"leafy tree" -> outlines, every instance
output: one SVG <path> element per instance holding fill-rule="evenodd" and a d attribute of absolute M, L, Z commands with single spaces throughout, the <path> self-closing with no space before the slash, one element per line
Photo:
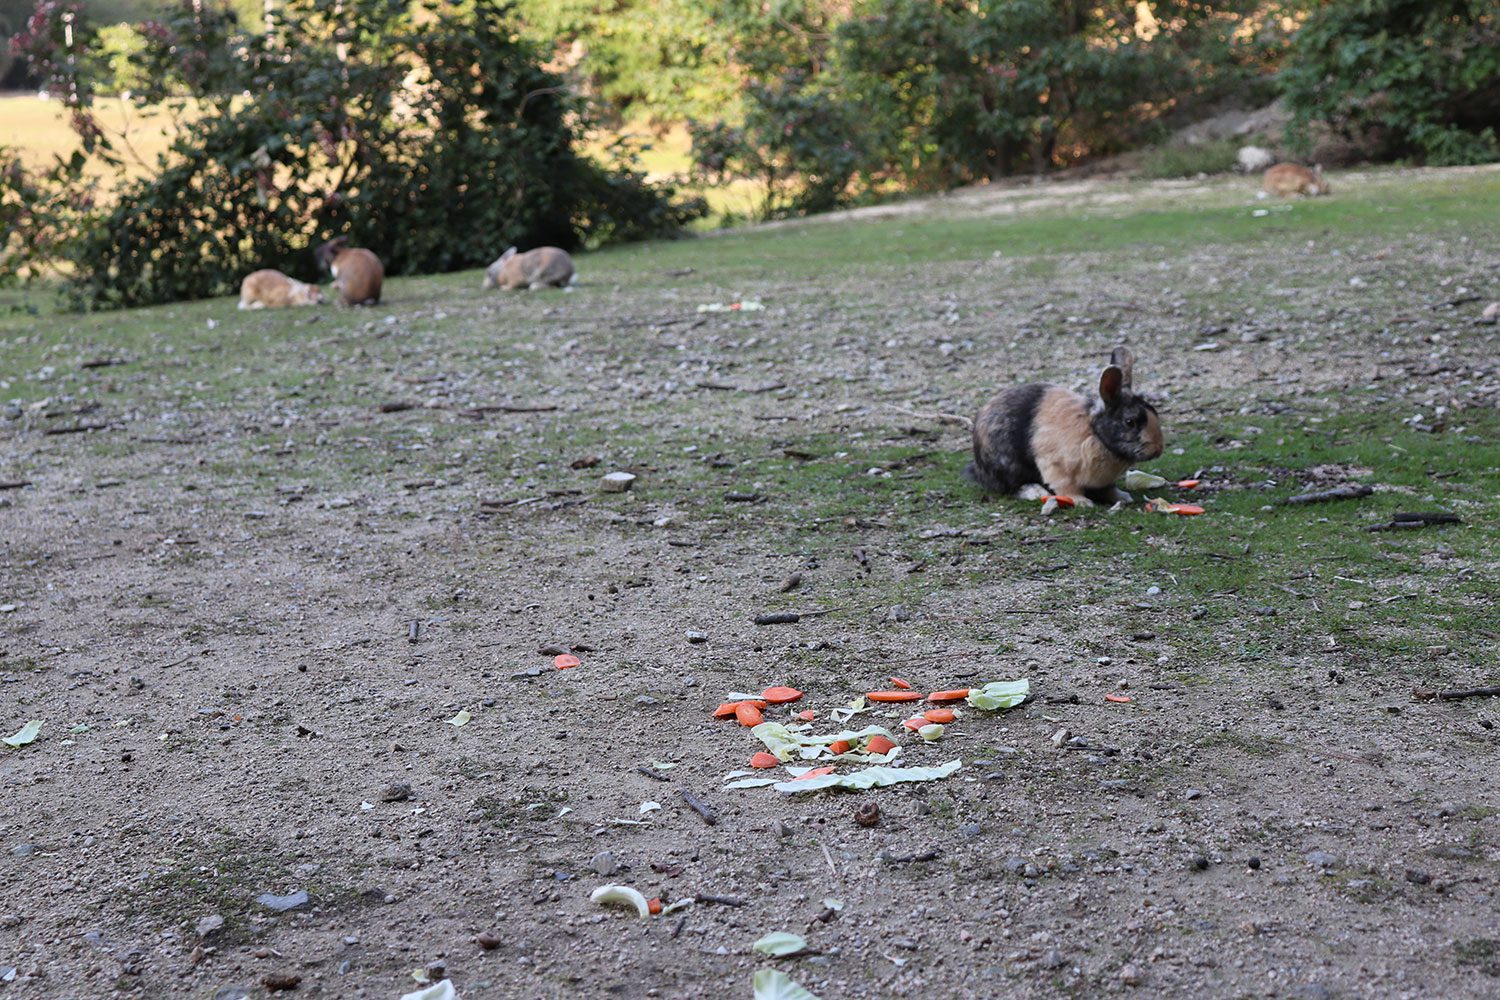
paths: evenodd
<path fill-rule="evenodd" d="M 485 265 L 505 246 L 548 243 L 566 246 L 670 233 L 702 209 L 699 204 L 672 205 L 670 190 L 651 185 L 625 166 L 606 169 L 576 153 L 574 144 L 587 119 L 556 76 L 540 68 L 537 51 L 517 37 L 508 6 L 497 0 L 420 0 L 287 0 L 262 35 L 246 34 L 229 8 L 181 6 L 170 19 L 141 26 L 147 43 L 136 62 L 148 84 L 135 98 L 181 111 L 178 136 L 151 176 L 127 183 L 110 204 L 79 203 L 83 218 L 62 218 L 53 191 L 78 191 L 78 171 L 29 179 L 13 163 L 0 197 L 23 227 L 7 266 L 36 265 L 44 249 L 66 275 L 71 296 L 80 305 L 127 306 L 228 293 L 252 269 L 272 266 L 309 279 L 316 275 L 308 248 L 338 232 L 378 251 L 392 274 L 438 271 Z M 121 167 L 120 156 L 87 116 L 87 65 L 37 42 L 38 64 L 64 74 L 74 65 L 80 134 L 92 135 L 94 157 Z M 26 238 L 26 227 L 61 226 L 64 235 L 45 244 Z"/>
<path fill-rule="evenodd" d="M 1377 128 L 1383 133 L 1390 155 L 1416 157 L 1435 164 L 1477 163 L 1500 159 L 1500 10 L 1493 0 L 1337 0 L 1313 6 L 1294 39 L 1279 78 L 1293 113 L 1292 136 L 1305 144 L 1310 123 L 1323 120 L 1349 135 Z"/>

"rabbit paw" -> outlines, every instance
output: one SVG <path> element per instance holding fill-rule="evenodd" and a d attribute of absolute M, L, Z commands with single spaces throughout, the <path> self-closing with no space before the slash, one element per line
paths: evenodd
<path fill-rule="evenodd" d="M 1028 484 L 1021 487 L 1017 494 L 1020 499 L 1029 501 L 1042 499 L 1051 495 L 1050 491 L 1044 486 L 1040 484 Z"/>

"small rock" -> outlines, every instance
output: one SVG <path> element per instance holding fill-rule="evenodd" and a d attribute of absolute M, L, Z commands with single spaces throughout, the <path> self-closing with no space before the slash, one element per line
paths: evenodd
<path fill-rule="evenodd" d="M 1128 986 L 1135 986 L 1140 984 L 1143 979 L 1140 969 L 1133 963 L 1127 963 L 1120 969 L 1119 978 L 1122 983 Z"/>
<path fill-rule="evenodd" d="M 213 1000 L 250 1000 L 252 993 L 252 987 L 239 985 L 232 985 L 218 989 L 213 995 Z"/>
<path fill-rule="evenodd" d="M 1494 324 L 1500 321 L 1500 301 L 1489 303 L 1481 313 L 1481 321 L 1487 324 Z"/>
<path fill-rule="evenodd" d="M 289 973 L 272 973 L 262 977 L 262 983 L 269 992 L 278 992 L 296 989 L 302 979 L 300 975 Z"/>
<path fill-rule="evenodd" d="M 274 912 L 283 913 L 310 907 L 310 897 L 306 890 L 299 890 L 290 894 L 282 896 L 266 893 L 256 896 L 256 902 Z"/>
<path fill-rule="evenodd" d="M 583 456 L 570 462 L 570 468 L 577 470 L 588 469 L 597 466 L 601 460 L 598 456 Z"/>
<path fill-rule="evenodd" d="M 1022 874 L 1025 870 L 1027 866 L 1026 860 L 1017 856 L 1013 856 L 1004 861 L 1004 867 L 1006 871 L 1012 874 Z"/>
<path fill-rule="evenodd" d="M 608 851 L 602 851 L 593 856 L 589 866 L 601 876 L 607 877 L 619 870 L 619 865 L 612 853 Z"/>
<path fill-rule="evenodd" d="M 1276 608 L 1266 605 L 1256 605 L 1251 610 L 1256 616 L 1270 617 L 1280 614 Z"/>
<path fill-rule="evenodd" d="M 966 823 L 959 827 L 959 833 L 964 836 L 969 837 L 975 837 L 980 836 L 983 832 L 983 828 L 981 824 L 977 822 Z"/>
<path fill-rule="evenodd" d="M 892 947 L 915 951 L 919 947 L 916 941 L 910 938 L 900 937 L 891 940 Z"/>
<path fill-rule="evenodd" d="M 1300 1000 L 1332 1000 L 1333 994 L 1329 989 L 1320 984 L 1314 983 L 1309 983 L 1298 986 L 1293 995 Z"/>
<path fill-rule="evenodd" d="M 1433 877 L 1428 873 L 1420 870 L 1412 869 L 1405 870 L 1405 879 L 1409 882 L 1419 885 L 1426 885 L 1431 883 Z"/>
<path fill-rule="evenodd" d="M 604 492 L 618 493 L 625 492 L 631 489 L 636 478 L 633 474 L 622 472 L 611 472 L 602 477 L 600 481 L 600 489 Z"/>
<path fill-rule="evenodd" d="M 495 932 L 482 932 L 474 939 L 482 950 L 491 951 L 500 947 L 504 943 L 504 938 Z"/>
<path fill-rule="evenodd" d="M 634 699 L 634 703 L 641 706 L 652 706 L 658 704 L 659 700 L 652 696 L 643 694 L 638 696 Z"/>
<path fill-rule="evenodd" d="M 1247 867 L 1251 870 L 1259 870 L 1262 864 L 1262 860 L 1257 856 L 1252 856 L 1247 861 Z"/>
<path fill-rule="evenodd" d="M 908 609 L 901 605 L 891 606 L 885 617 L 887 621 L 894 622 L 901 622 L 910 620 L 913 616 Z"/>
<path fill-rule="evenodd" d="M 1309 864 L 1321 868 L 1329 868 L 1338 865 L 1339 859 L 1336 855 L 1323 851 L 1312 851 L 1304 854 L 1304 859 Z"/>
<path fill-rule="evenodd" d="M 877 803 L 870 801 L 862 804 L 855 810 L 854 819 L 857 824 L 863 827 L 873 827 L 878 824 L 880 817 L 880 811 Z"/>
<path fill-rule="evenodd" d="M 1185 792 L 1184 798 L 1190 801 L 1198 799 L 1202 797 L 1204 793 L 1201 789 L 1189 788 Z"/>
<path fill-rule="evenodd" d="M 18 927 L 22 922 L 20 915 L 13 913 L 0 914 L 0 928 L 11 928 Z"/>
<path fill-rule="evenodd" d="M 346 958 L 338 964 L 337 971 L 337 975 L 348 975 L 352 968 L 352 962 Z"/>
<path fill-rule="evenodd" d="M 393 783 L 388 785 L 382 790 L 380 798 L 382 802 L 399 802 L 406 801 L 412 798 L 413 792 L 412 786 L 407 783 Z"/>
<path fill-rule="evenodd" d="M 691 644 L 702 644 L 707 642 L 709 637 L 707 633 L 698 631 L 687 631 L 686 637 L 687 642 Z"/>
<path fill-rule="evenodd" d="M 37 854 L 40 849 L 35 843 L 21 843 L 12 847 L 10 853 L 14 856 L 21 858 L 28 858 Z"/>
<path fill-rule="evenodd" d="M 1437 810 L 1437 814 L 1440 818 L 1455 817 L 1469 808 L 1467 803 L 1446 802 L 1439 805 Z"/>
<path fill-rule="evenodd" d="M 196 922 L 195 931 L 199 939 L 205 939 L 216 932 L 222 929 L 225 923 L 225 918 L 218 914 L 212 914 L 201 918 Z"/>
<path fill-rule="evenodd" d="M 1203 871 L 1209 869 L 1210 863 L 1207 857 L 1200 854 L 1192 857 L 1189 862 L 1189 868 L 1194 871 Z"/>
<path fill-rule="evenodd" d="M 786 823 L 780 820 L 776 820 L 773 824 L 773 832 L 780 838 L 785 838 L 791 836 L 793 831 Z"/>
<path fill-rule="evenodd" d="M 1477 856 L 1473 849 L 1457 845 L 1441 845 L 1430 850 L 1430 854 L 1434 857 L 1449 860 L 1474 860 Z"/>
<path fill-rule="evenodd" d="M 1067 965 L 1067 960 L 1058 949 L 1049 949 L 1040 957 L 1039 964 L 1046 969 L 1056 969 L 1061 968 Z"/>
<path fill-rule="evenodd" d="M 801 584 L 803 579 L 801 573 L 794 572 L 781 581 L 777 589 L 783 593 L 789 592 L 798 588 Z"/>

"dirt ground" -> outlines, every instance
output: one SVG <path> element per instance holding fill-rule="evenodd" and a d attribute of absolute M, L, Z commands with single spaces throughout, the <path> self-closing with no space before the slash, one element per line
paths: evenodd
<path fill-rule="evenodd" d="M 1500 736 L 1494 699 L 1414 702 L 1411 689 L 1498 684 L 1495 611 L 1500 337 L 1475 317 L 1500 292 L 1494 172 L 1356 177 L 1323 205 L 1297 204 L 1282 236 L 1235 244 L 1209 233 L 1065 252 L 1012 253 L 1005 219 L 1074 234 L 1105 212 L 1147 231 L 1176 210 L 1249 216 L 1259 205 L 1231 184 L 1096 187 L 1099 202 L 980 208 L 980 194 L 890 213 L 587 255 L 576 293 L 481 296 L 477 273 L 393 282 L 378 309 L 242 314 L 229 299 L 119 315 L 0 318 L 0 703 L 4 735 L 45 718 L 40 738 L 0 758 L 0 998 L 266 997 L 277 976 L 301 977 L 291 995 L 396 999 L 430 975 L 471 998 L 750 996 L 753 971 L 776 966 L 819 997 L 1493 997 L 1500 993 Z M 1035 504 L 986 498 L 960 479 L 967 432 L 934 414 L 968 414 L 1007 381 L 1044 378 L 1084 387 L 1121 340 L 1138 354 L 1137 382 L 1161 407 L 1170 448 L 1155 470 L 1204 478 L 1202 519 L 1096 511 L 1041 518 Z M 964 763 L 949 779 L 852 793 L 721 789 L 759 746 L 748 730 L 710 715 L 728 692 L 794 684 L 828 733 L 827 713 L 894 674 L 925 690 L 1028 677 L 1034 698 L 1004 713 L 966 709 L 935 745 L 899 736 L 907 764 Z M 1364 532 L 1376 512 L 1436 504 L 1463 512 L 1464 525 L 1393 538 Z M 1376 503 L 1269 512 L 1273 497 L 1351 480 L 1377 484 Z M 648 920 L 588 900 L 607 882 L 691 906 Z M 774 960 L 750 949 L 772 930 L 803 934 L 811 952 Z M 632 492 L 600 493 L 599 476 L 618 469 L 638 475 Z M 1378 213 L 1406 205 L 1415 228 L 1381 230 Z M 307 903 L 279 913 L 256 897 L 306 891 Z M 824 612 L 793 624 L 753 625 L 772 611 Z M 698 304 L 763 301 L 761 311 L 697 312 Z M 1420 191 L 1448 184 L 1457 201 L 1429 209 Z M 897 730 L 906 712 L 855 716 Z M 873 828 L 851 818 L 867 801 L 880 807 Z M 687 805 L 684 789 L 712 807 L 712 824 Z M 1375 221 L 1340 229 L 1346 209 Z"/>

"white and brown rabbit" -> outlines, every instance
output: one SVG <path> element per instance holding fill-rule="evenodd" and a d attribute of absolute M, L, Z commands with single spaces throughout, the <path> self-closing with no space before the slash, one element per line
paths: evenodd
<path fill-rule="evenodd" d="M 378 257 L 366 248 L 348 248 L 348 236 L 338 236 L 318 247 L 314 254 L 318 262 L 330 272 L 341 300 L 346 305 L 353 306 L 378 304 L 384 277 L 384 267 Z"/>
<path fill-rule="evenodd" d="M 1270 194 L 1285 197 L 1296 195 L 1315 196 L 1329 194 L 1330 188 L 1323 176 L 1321 165 L 1317 165 L 1311 169 L 1297 164 L 1281 163 L 1267 169 L 1263 177 L 1264 190 Z"/>
<path fill-rule="evenodd" d="M 510 247 L 486 269 L 483 287 L 487 289 L 497 287 L 507 290 L 527 288 L 536 289 L 551 287 L 564 288 L 572 284 L 575 274 L 573 263 L 569 254 L 558 247 L 540 247 L 524 253 L 518 253 L 516 247 Z"/>
<path fill-rule="evenodd" d="M 1109 504 L 1130 497 L 1116 489 L 1115 482 L 1130 465 L 1159 457 L 1163 449 L 1162 429 L 1154 406 L 1132 392 L 1133 353 L 1123 346 L 1113 350 L 1110 363 L 1101 373 L 1096 401 L 1057 385 L 1034 383 L 1013 387 L 993 397 L 978 411 L 973 430 L 973 459 L 964 474 L 987 490 L 1033 499 L 1045 495 L 1069 496 L 1078 505 Z"/>
<path fill-rule="evenodd" d="M 238 309 L 280 308 L 298 306 L 320 305 L 323 301 L 322 291 L 318 286 L 301 282 L 273 269 L 262 269 L 247 275 L 242 282 Z"/>

